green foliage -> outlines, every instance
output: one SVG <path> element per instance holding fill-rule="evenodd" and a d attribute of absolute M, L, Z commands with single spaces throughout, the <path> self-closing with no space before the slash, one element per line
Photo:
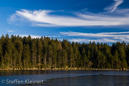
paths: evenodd
<path fill-rule="evenodd" d="M 61 68 L 74 67 L 93 68 L 128 68 L 129 66 L 129 44 L 121 43 L 120 42 L 114 43 L 110 46 L 106 44 L 101 44 L 93 42 L 94 43 L 90 42 L 89 44 L 82 43 L 84 44 L 77 43 L 71 42 L 73 43 L 68 42 L 67 40 L 59 41 L 56 39 L 51 39 L 48 37 L 44 37 L 33 39 L 32 40 L 31 36 L 25 37 L 13 36 L 12 34 L 11 39 L 8 34 L 6 36 L 2 35 L 0 39 L 0 68 L 39 68 L 39 69 L 43 67 L 56 68 L 56 67 Z"/>

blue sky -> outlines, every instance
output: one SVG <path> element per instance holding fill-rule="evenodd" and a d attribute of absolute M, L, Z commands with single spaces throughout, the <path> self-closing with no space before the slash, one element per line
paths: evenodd
<path fill-rule="evenodd" d="M 0 35 L 4 34 L 15 35 L 26 36 L 31 35 L 33 39 L 42 36 L 47 36 L 51 37 L 60 39 L 58 40 L 66 39 L 71 42 L 81 42 L 89 43 L 90 41 L 94 42 L 92 41 L 103 43 L 108 43 L 110 44 L 116 42 L 121 42 L 125 41 L 127 44 L 129 41 L 129 0 L 0 0 Z"/>

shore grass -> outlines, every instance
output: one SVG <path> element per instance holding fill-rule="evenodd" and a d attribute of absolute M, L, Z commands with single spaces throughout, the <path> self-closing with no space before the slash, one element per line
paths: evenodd
<path fill-rule="evenodd" d="M 13 68 L 1 69 L 0 67 L 0 70 L 129 70 L 129 69 L 124 68 L 120 69 L 116 69 L 106 68 Z"/>

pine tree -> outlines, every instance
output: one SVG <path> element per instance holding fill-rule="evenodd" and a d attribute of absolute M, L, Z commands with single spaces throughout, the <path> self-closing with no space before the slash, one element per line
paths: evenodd
<path fill-rule="evenodd" d="M 104 54 L 103 56 L 103 54 L 99 49 L 97 52 L 97 68 L 105 68 L 104 64 L 106 63 L 106 58 Z"/>
<path fill-rule="evenodd" d="M 22 60 L 23 47 L 23 43 L 20 38 L 16 37 L 18 38 L 14 40 L 14 45 L 16 49 L 16 50 L 18 53 L 18 55 L 16 57 L 16 68 L 22 68 L 23 63 L 22 62 L 23 58 Z"/>
<path fill-rule="evenodd" d="M 62 62 L 63 66 L 62 64 L 63 67 L 67 67 L 67 61 L 68 63 L 67 59 L 68 55 L 67 57 L 67 52 L 64 48 L 62 51 L 62 58 L 63 62 L 62 60 L 63 64 Z"/>
<path fill-rule="evenodd" d="M 40 40 L 38 38 L 37 40 L 37 55 L 38 59 L 37 60 L 38 64 L 38 68 L 41 68 L 41 62 L 42 50 L 42 44 Z"/>
<path fill-rule="evenodd" d="M 53 50 L 52 59 L 52 67 L 55 67 L 56 69 L 57 63 L 57 55 L 58 47 L 57 49 L 58 46 L 56 44 L 56 40 L 52 42 L 52 52 Z"/>
<path fill-rule="evenodd" d="M 118 47 L 119 57 L 122 63 L 121 67 L 123 68 L 127 68 L 127 64 L 126 57 L 125 48 L 123 44 L 118 43 L 117 46 L 118 46 L 117 49 Z"/>
<path fill-rule="evenodd" d="M 31 49 L 31 59 L 33 67 L 34 69 L 36 66 L 36 58 L 37 52 L 36 41 L 34 40 L 32 40 Z"/>
<path fill-rule="evenodd" d="M 17 68 L 16 67 L 17 62 L 18 60 L 17 61 L 18 52 L 16 48 L 14 47 L 13 46 L 12 52 L 12 56 L 13 62 L 12 60 L 13 69 Z"/>
<path fill-rule="evenodd" d="M 114 63 L 113 57 L 111 53 L 111 51 L 109 47 L 108 48 L 107 44 L 104 44 L 104 55 L 106 55 L 106 59 L 107 63 L 106 61 L 106 67 L 109 68 L 113 68 L 113 61 Z"/>
<path fill-rule="evenodd" d="M 74 61 L 74 56 L 73 49 L 70 45 L 69 54 L 69 60 L 70 66 L 72 69 Z"/>
<path fill-rule="evenodd" d="M 5 38 L 4 35 L 2 35 L 0 40 L 1 42 L 1 48 L 0 46 L 1 50 L 1 68 L 4 68 L 4 55 L 5 51 L 4 48 L 5 50 L 4 46 L 4 42 Z"/>
<path fill-rule="evenodd" d="M 83 65 L 85 68 L 88 61 L 86 54 L 86 52 L 84 48 L 83 47 L 82 54 Z"/>
<path fill-rule="evenodd" d="M 22 56 L 23 60 L 23 68 L 29 68 L 31 64 L 29 63 L 31 63 L 30 60 L 30 56 L 31 58 L 30 53 L 30 48 L 28 44 L 26 46 L 24 43 L 23 50 L 23 58 Z"/>
<path fill-rule="evenodd" d="M 7 68 L 11 68 L 12 66 L 12 43 L 10 39 L 8 34 L 7 33 L 4 41 L 4 45 L 2 46 L 4 46 L 4 50 L 5 54 L 4 52 L 4 58 L 6 61 L 5 60 L 6 66 Z"/>
<path fill-rule="evenodd" d="M 117 50 L 117 48 L 114 53 L 114 68 L 121 68 L 121 62 L 119 58 L 119 54 Z"/>
<path fill-rule="evenodd" d="M 0 41 L 0 68 L 2 68 L 3 61 L 2 58 L 3 60 L 3 56 L 2 45 L 1 38 Z"/>
<path fill-rule="evenodd" d="M 77 67 L 98 68 L 128 68 L 129 66 L 129 53 L 128 55 L 129 49 L 129 43 L 128 45 L 123 42 L 121 44 L 120 42 L 114 43 L 110 47 L 108 44 L 104 43 L 105 44 L 101 43 L 101 44 L 93 42 L 88 44 L 84 43 L 75 43 L 73 42 L 71 43 L 66 40 L 61 41 L 59 40 L 47 37 L 36 38 L 36 39 L 31 38 L 31 36 L 25 37 L 13 36 L 12 34 L 11 39 L 8 34 L 6 36 L 2 35 L 0 39 L 0 68 L 6 69 L 13 68 L 13 69 L 18 68 L 20 69 L 25 68 L 39 68 L 39 69 L 43 67 L 45 68 L 49 67 L 53 68 L 59 67 L 57 68 Z"/>

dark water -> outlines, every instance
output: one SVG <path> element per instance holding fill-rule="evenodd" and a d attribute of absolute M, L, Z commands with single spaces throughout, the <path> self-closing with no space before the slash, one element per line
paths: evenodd
<path fill-rule="evenodd" d="M 30 85 L 35 86 L 129 86 L 129 71 L 0 71 L 0 86 L 15 86 L 13 85 L 22 86 L 26 86 Z"/>
<path fill-rule="evenodd" d="M 49 80 L 49 83 L 46 83 L 45 86 L 129 86 L 129 80 L 128 76 L 118 76 L 106 75 L 100 76 L 102 75 L 94 75 L 92 76 L 85 76 L 75 77 L 61 78 Z"/>

